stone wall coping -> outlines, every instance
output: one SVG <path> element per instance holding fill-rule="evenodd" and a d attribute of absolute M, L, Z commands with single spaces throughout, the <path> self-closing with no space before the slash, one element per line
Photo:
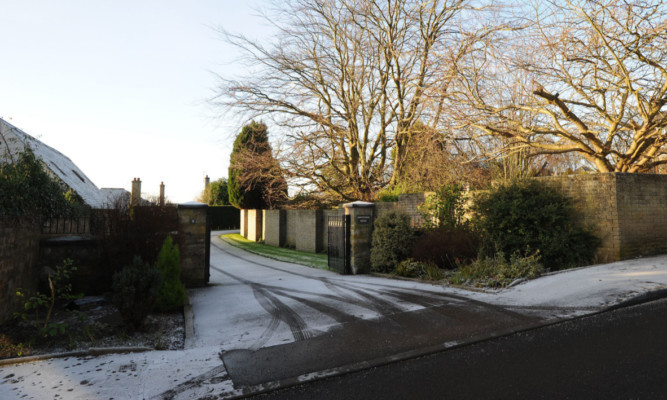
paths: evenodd
<path fill-rule="evenodd" d="M 371 202 L 359 201 L 354 201 L 356 202 L 347 203 L 342 206 L 345 208 L 365 208 L 374 207 L 375 204 Z"/>

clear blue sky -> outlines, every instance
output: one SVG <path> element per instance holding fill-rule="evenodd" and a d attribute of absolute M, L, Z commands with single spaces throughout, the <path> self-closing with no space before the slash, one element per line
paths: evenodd
<path fill-rule="evenodd" d="M 3 0 L 0 15 L 0 117 L 63 153 L 75 162 L 98 187 L 120 187 L 129 189 L 133 178 L 138 176 L 143 182 L 142 191 L 149 195 L 158 194 L 160 181 L 164 181 L 168 198 L 174 202 L 191 201 L 201 193 L 205 173 L 213 179 L 226 176 L 233 137 L 239 128 L 238 121 L 224 121 L 207 103 L 217 84 L 213 71 L 222 75 L 232 75 L 239 69 L 232 63 L 237 55 L 221 38 L 214 27 L 245 33 L 255 38 L 268 37 L 270 30 L 254 11 L 264 3 L 260 0 L 138 0 Z"/>

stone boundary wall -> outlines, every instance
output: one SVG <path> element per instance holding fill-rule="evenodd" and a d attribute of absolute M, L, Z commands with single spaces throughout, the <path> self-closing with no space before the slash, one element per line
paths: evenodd
<path fill-rule="evenodd" d="M 23 302 L 16 296 L 16 292 L 19 288 L 30 294 L 36 291 L 39 279 L 39 273 L 37 263 L 41 230 L 38 224 L 22 220 L 0 218 L 0 323 L 6 322 L 13 317 L 13 313 L 20 310 Z"/>
<path fill-rule="evenodd" d="M 262 236 L 264 239 L 265 244 L 277 247 L 281 247 L 285 245 L 286 237 L 286 227 L 285 222 L 286 214 L 284 210 L 263 210 L 262 229 Z"/>
<path fill-rule="evenodd" d="M 241 209 L 240 212 L 240 235 L 246 238 L 248 237 L 248 210 L 246 209 Z"/>
<path fill-rule="evenodd" d="M 618 216 L 616 204 L 616 180 L 614 174 L 587 174 L 583 175 L 575 175 L 544 177 L 537 180 L 556 189 L 572 200 L 576 219 L 581 227 L 591 232 L 602 241 L 596 256 L 598 262 L 605 262 L 619 260 L 619 252 L 620 238 L 618 230 Z"/>
<path fill-rule="evenodd" d="M 573 200 L 576 215 L 582 227 L 587 229 L 600 238 L 602 242 L 597 254 L 597 262 L 604 263 L 648 255 L 667 253 L 667 175 L 614 173 L 601 173 L 597 174 L 574 175 L 539 178 L 540 181 L 556 188 Z"/>
<path fill-rule="evenodd" d="M 319 210 L 241 210 L 241 235 L 248 239 L 277 247 L 285 247 L 307 252 L 316 253 L 326 252 L 328 245 L 328 229 L 327 225 L 329 216 L 342 213 L 342 205 L 339 209 Z M 380 202 L 374 204 L 374 216 L 376 217 L 392 211 L 401 211 L 411 216 L 415 225 L 419 225 L 422 219 L 418 208 L 431 193 L 401 194 L 397 202 Z"/>
<path fill-rule="evenodd" d="M 258 242 L 263 240 L 263 225 L 262 220 L 263 214 L 262 210 L 257 210 L 251 209 L 247 211 L 247 229 L 246 238 L 253 241 Z"/>
<path fill-rule="evenodd" d="M 617 212 L 619 222 L 620 244 L 619 249 L 621 260 L 642 255 L 651 255 L 663 253 L 667 253 L 667 175 L 645 174 L 625 174 L 616 174 Z"/>
<path fill-rule="evenodd" d="M 262 234 L 259 238 L 251 236 L 250 231 L 245 237 L 250 240 L 261 241 L 271 246 L 292 248 L 302 251 L 314 253 L 318 253 L 326 251 L 328 243 L 327 230 L 327 217 L 339 211 L 336 210 L 247 210 L 248 219 L 247 226 L 254 226 L 261 211 Z"/>
<path fill-rule="evenodd" d="M 296 249 L 296 238 L 299 227 L 297 223 L 298 218 L 297 217 L 300 210 L 284 210 L 285 214 L 285 242 L 284 246 L 286 247 Z"/>
<path fill-rule="evenodd" d="M 318 253 L 323 251 L 322 242 L 323 210 L 297 210 L 299 211 L 291 215 L 295 220 L 294 225 L 296 226 L 295 237 L 295 245 L 296 250 L 312 253 Z"/>
<path fill-rule="evenodd" d="M 22 289 L 31 295 L 37 291 L 41 280 L 46 280 L 41 271 L 60 265 L 66 257 L 72 259 L 77 269 L 71 280 L 74 292 L 81 292 L 88 295 L 104 293 L 110 289 L 112 272 L 100 267 L 103 263 L 105 238 L 91 234 L 61 234 L 43 233 L 41 225 L 20 220 L 0 218 L 0 323 L 8 321 L 23 303 L 16 297 L 16 290 Z M 199 203 L 188 203 L 178 206 L 179 230 L 175 238 L 179 246 L 181 257 L 182 280 L 188 288 L 205 286 L 209 279 L 210 257 L 210 229 L 208 225 L 207 205 Z"/>
<path fill-rule="evenodd" d="M 396 211 L 404 213 L 411 217 L 413 227 L 421 226 L 423 219 L 422 215 L 419 211 L 419 208 L 432 193 L 430 192 L 424 192 L 426 193 L 405 194 L 399 195 L 398 201 L 394 202 L 379 202 L 375 203 L 375 218 L 377 218 L 388 213 Z"/>
<path fill-rule="evenodd" d="M 667 175 L 614 173 L 587 174 L 537 178 L 542 182 L 557 189 L 573 201 L 575 216 L 581 227 L 589 230 L 602 240 L 598 250 L 596 262 L 603 263 L 643 256 L 667 253 Z M 263 231 L 268 244 L 319 252 L 327 250 L 327 217 L 341 210 L 304 211 L 300 210 L 272 211 L 265 215 L 273 213 L 278 216 L 267 217 Z M 412 216 L 414 226 L 419 226 L 423 221 L 418 208 L 431 193 L 399 195 L 399 200 L 395 202 L 379 202 L 374 204 L 374 218 L 393 211 L 400 211 Z"/>

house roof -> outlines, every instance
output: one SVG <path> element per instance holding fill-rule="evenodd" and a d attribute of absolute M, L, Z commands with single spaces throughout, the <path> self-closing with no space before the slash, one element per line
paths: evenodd
<path fill-rule="evenodd" d="M 35 156 L 42 161 L 48 173 L 60 180 L 80 196 L 84 202 L 93 208 L 103 208 L 107 200 L 101 193 L 99 188 L 66 156 L 55 149 L 47 145 L 4 120 L 0 118 L 0 161 L 8 161 L 12 162 L 17 159 L 18 155 L 28 147 L 34 152 Z"/>
<path fill-rule="evenodd" d="M 123 188 L 101 188 L 100 193 L 104 202 L 106 207 L 113 207 L 120 204 L 125 203 L 130 204 L 130 199 L 131 193 Z"/>

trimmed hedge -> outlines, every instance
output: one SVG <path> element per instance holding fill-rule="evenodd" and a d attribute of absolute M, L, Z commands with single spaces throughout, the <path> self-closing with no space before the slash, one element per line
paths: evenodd
<path fill-rule="evenodd" d="M 233 206 L 209 206 L 208 211 L 208 216 L 210 223 L 210 228 L 213 230 L 240 229 L 240 210 Z"/>

